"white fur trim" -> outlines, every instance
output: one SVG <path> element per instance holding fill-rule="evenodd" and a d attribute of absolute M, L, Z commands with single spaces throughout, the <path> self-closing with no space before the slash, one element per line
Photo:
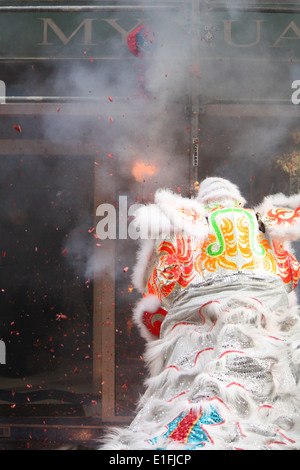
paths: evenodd
<path fill-rule="evenodd" d="M 139 230 L 141 235 L 141 239 L 147 239 L 151 238 L 154 239 L 168 237 L 172 233 L 174 229 L 169 218 L 162 212 L 158 206 L 154 204 L 150 204 L 140 208 L 136 210 L 135 217 L 133 223 Z"/>
<path fill-rule="evenodd" d="M 141 241 L 140 247 L 137 253 L 137 261 L 133 269 L 132 282 L 135 288 L 141 293 L 145 292 L 144 291 L 147 279 L 146 278 L 146 273 L 147 267 L 154 249 L 155 241 L 151 239 Z"/>
<path fill-rule="evenodd" d="M 296 209 L 300 206 L 300 194 L 296 194 L 291 196 L 287 196 L 282 193 L 276 193 L 278 194 L 268 196 L 264 198 L 261 204 L 254 209 L 262 214 L 261 215 L 265 214 L 269 210 L 273 208 L 277 208 Z"/>
<path fill-rule="evenodd" d="M 293 210 L 297 209 L 300 205 L 300 193 L 292 196 L 287 196 L 282 193 L 276 193 L 278 194 L 266 196 L 260 204 L 253 209 L 263 217 L 269 210 L 276 208 L 283 208 Z"/>
<path fill-rule="evenodd" d="M 158 338 L 152 334 L 146 327 L 143 322 L 143 316 L 144 312 L 154 313 L 159 309 L 161 305 L 161 301 L 158 297 L 151 295 L 147 295 L 149 296 L 144 297 L 138 301 L 133 311 L 133 320 L 137 327 L 139 328 L 141 336 L 148 342 L 149 342 L 154 340 Z"/>
<path fill-rule="evenodd" d="M 265 217 L 268 211 L 275 209 L 281 208 L 291 210 L 295 210 L 300 207 L 300 194 L 293 195 L 291 196 L 287 196 L 281 193 L 276 194 L 265 197 L 261 204 L 255 207 L 255 211 L 260 214 L 261 220 L 265 224 L 266 230 L 268 234 L 272 239 L 277 240 L 282 242 L 295 241 L 300 238 L 300 217 L 293 225 L 287 224 L 273 224 Z"/>
<path fill-rule="evenodd" d="M 297 294 L 296 294 L 295 290 L 291 292 L 288 295 L 289 307 L 296 307 L 298 302 Z"/>
<path fill-rule="evenodd" d="M 300 237 L 300 218 L 295 224 L 291 225 L 272 225 L 268 226 L 266 222 L 263 220 L 265 224 L 266 230 L 270 237 L 274 240 L 280 241 L 280 242 L 284 243 L 285 248 L 286 247 L 286 243 L 290 241 L 290 242 L 298 240 Z"/>

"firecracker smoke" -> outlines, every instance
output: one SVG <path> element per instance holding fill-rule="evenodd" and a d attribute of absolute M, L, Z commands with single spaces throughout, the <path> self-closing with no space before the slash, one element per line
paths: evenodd
<path fill-rule="evenodd" d="M 215 39 L 219 41 L 224 31 L 211 26 L 207 15 L 200 17 L 196 25 L 189 12 L 178 10 L 159 10 L 153 14 L 139 13 L 144 25 L 149 28 L 153 42 L 144 57 L 135 57 L 122 42 L 118 31 L 109 39 L 112 52 L 118 50 L 119 60 L 96 60 L 88 47 L 80 46 L 85 62 L 63 61 L 51 67 L 41 83 L 38 65 L 29 66 L 13 85 L 7 83 L 8 94 L 17 94 L 20 86 L 30 95 L 71 97 L 79 99 L 76 115 L 64 113 L 62 103 L 53 104 L 57 111 L 55 117 L 45 115 L 33 123 L 7 121 L 2 133 L 17 139 L 38 139 L 56 144 L 57 156 L 61 145 L 76 148 L 77 142 L 84 146 L 94 162 L 88 172 L 92 172 L 100 202 L 112 201 L 113 195 L 128 194 L 129 203 L 145 203 L 152 200 L 155 189 L 165 186 L 190 197 L 189 164 L 192 135 L 191 120 L 193 116 L 193 105 L 191 97 L 191 83 L 195 84 L 201 98 L 200 105 L 211 106 L 224 97 L 234 102 L 239 96 L 246 100 L 283 98 L 290 95 L 290 84 L 300 70 L 296 64 L 288 76 L 280 61 L 276 62 L 264 54 L 264 61 L 226 60 L 220 57 L 213 62 L 210 58 Z M 249 198 L 249 182 L 266 164 L 266 157 L 277 153 L 285 141 L 291 125 L 292 118 L 267 120 L 249 118 L 245 126 L 241 125 L 242 120 L 235 117 L 224 119 L 209 117 L 199 121 L 200 157 L 199 180 L 211 174 L 227 177 L 240 186 L 246 198 Z M 86 279 L 107 265 L 107 258 L 99 242 L 91 231 L 95 225 L 95 209 L 92 205 L 88 212 L 78 215 L 78 221 L 71 229 L 61 248 L 67 260 L 77 267 Z M 55 188 L 57 181 L 63 179 L 59 162 L 49 155 L 44 165 L 40 161 L 38 174 L 27 174 L 32 186 L 43 180 L 48 187 Z M 48 201 L 52 216 L 57 218 L 58 229 L 66 228 L 68 223 L 64 216 L 60 226 L 59 216 L 75 203 L 67 189 L 56 191 L 55 200 Z M 2 171 L 2 179 L 10 178 L 14 185 L 20 169 L 20 162 L 10 161 Z M 78 185 L 90 184 L 92 178 L 87 173 L 86 157 L 76 158 L 76 168 L 82 168 Z M 7 220 L 11 217 L 9 207 L 14 203 L 6 193 L 1 216 Z M 135 176 L 136 164 L 155 170 Z M 233 9 L 227 12 L 235 22 L 241 19 L 241 13 Z M 196 58 L 192 37 L 196 37 L 201 61 Z M 245 171 L 245 163 L 253 162 L 253 175 Z M 21 215 L 14 212 L 16 223 L 24 224 Z M 253 23 L 248 29 L 255 38 Z M 93 113 L 89 110 L 93 102 Z M 20 132 L 13 126 L 20 126 Z M 78 23 L 82 19 L 78 13 Z M 269 95 L 264 95 L 267 87 Z M 12 25 L 11 35 L 15 33 Z M 150 2 L 138 2 L 145 5 Z M 29 212 L 35 207 L 28 207 Z"/>

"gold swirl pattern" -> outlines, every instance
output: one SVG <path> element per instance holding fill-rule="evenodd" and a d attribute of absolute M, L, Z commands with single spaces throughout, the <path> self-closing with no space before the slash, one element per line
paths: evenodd
<path fill-rule="evenodd" d="M 277 267 L 275 259 L 271 252 L 272 248 L 268 240 L 262 237 L 264 236 L 255 233 L 254 235 L 257 245 L 263 247 L 264 256 L 258 256 L 253 252 L 253 248 L 251 246 L 251 242 L 250 227 L 244 215 L 237 220 L 238 235 L 238 244 L 239 250 L 242 255 L 245 259 L 250 259 L 251 261 L 242 265 L 240 270 L 262 270 L 271 274 L 275 275 L 277 271 Z"/>

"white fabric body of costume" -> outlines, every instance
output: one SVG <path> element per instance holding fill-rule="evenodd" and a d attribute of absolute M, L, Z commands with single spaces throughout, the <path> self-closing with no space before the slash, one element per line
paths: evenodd
<path fill-rule="evenodd" d="M 134 312 L 134 319 L 147 343 L 144 358 L 149 370 L 149 377 L 145 382 L 146 390 L 139 403 L 136 417 L 129 427 L 112 429 L 101 449 L 137 450 L 141 449 L 194 450 L 273 450 L 300 449 L 300 324 L 298 306 L 289 300 L 298 281 L 300 270 L 299 264 L 291 252 L 290 242 L 297 240 L 300 234 L 300 196 L 268 196 L 256 210 L 242 208 L 245 202 L 236 186 L 221 178 L 209 178 L 200 185 L 199 196 L 195 199 L 185 199 L 166 190 L 156 192 L 155 204 L 141 208 L 136 217 L 136 224 L 145 231 L 133 278 L 136 287 L 144 296 L 138 303 Z"/>

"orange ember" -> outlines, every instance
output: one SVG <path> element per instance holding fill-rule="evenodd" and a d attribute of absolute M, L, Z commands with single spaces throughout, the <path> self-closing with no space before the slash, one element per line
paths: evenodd
<path fill-rule="evenodd" d="M 142 182 L 144 181 L 146 177 L 153 176 L 156 172 L 157 170 L 154 164 L 146 164 L 142 162 L 136 162 L 134 166 L 132 172 L 133 175 L 138 182 Z"/>

